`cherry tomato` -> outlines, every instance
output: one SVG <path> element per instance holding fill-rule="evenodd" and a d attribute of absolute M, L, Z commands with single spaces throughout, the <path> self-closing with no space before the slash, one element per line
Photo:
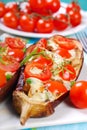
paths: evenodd
<path fill-rule="evenodd" d="M 36 0 L 32 1 L 34 0 L 29 0 L 31 8 L 32 8 L 33 12 L 35 12 L 41 14 L 47 14 L 47 10 L 45 8 L 45 0 Z"/>
<path fill-rule="evenodd" d="M 54 27 L 53 20 L 51 19 L 39 19 L 37 23 L 36 28 L 38 33 L 51 33 L 53 31 Z"/>
<path fill-rule="evenodd" d="M 51 73 L 49 67 L 46 65 L 45 65 L 38 63 L 32 63 L 34 62 L 27 64 L 25 68 L 24 73 L 26 78 L 30 77 L 34 77 L 39 79 L 43 81 L 45 81 L 51 78 Z M 38 69 L 37 70 L 35 73 L 34 69 Z"/>
<path fill-rule="evenodd" d="M 6 12 L 12 11 L 11 12 L 17 13 L 19 9 L 18 4 L 15 2 L 8 2 L 8 4 L 7 2 L 5 6 Z"/>
<path fill-rule="evenodd" d="M 70 99 L 74 106 L 80 108 L 87 108 L 87 81 L 78 81 L 71 87 L 70 94 Z"/>
<path fill-rule="evenodd" d="M 32 8 L 31 10 L 30 3 L 28 2 L 21 2 L 20 5 L 20 10 L 21 14 L 26 13 L 31 14 L 32 12 Z"/>
<path fill-rule="evenodd" d="M 45 85 L 48 89 L 50 91 L 53 93 L 58 93 L 58 94 L 67 92 L 67 90 L 65 86 L 63 85 L 64 84 L 58 81 L 53 80 L 49 80 L 49 82 L 48 80 L 46 84 L 45 82 Z"/>
<path fill-rule="evenodd" d="M 47 40 L 44 38 L 42 38 L 37 42 L 36 47 L 46 48 L 47 46 Z"/>
<path fill-rule="evenodd" d="M 73 10 L 79 12 L 80 11 L 80 7 L 79 4 L 73 1 L 72 3 L 71 1 L 71 3 L 67 5 L 66 9 L 66 13 L 68 13 Z"/>
<path fill-rule="evenodd" d="M 62 79 L 67 81 L 74 80 L 76 77 L 76 72 L 73 66 L 69 64 L 67 64 L 66 66 L 65 64 L 63 71 L 62 70 L 59 74 Z"/>
<path fill-rule="evenodd" d="M 24 53 L 22 49 L 13 49 L 9 48 L 8 53 L 8 55 L 12 57 L 18 61 L 18 62 L 22 60 L 24 57 Z"/>
<path fill-rule="evenodd" d="M 6 81 L 5 71 L 4 71 L 0 69 L 0 88 L 4 86 L 6 84 L 7 80 Z"/>
<path fill-rule="evenodd" d="M 66 14 L 61 14 L 63 13 L 59 14 L 56 16 L 55 15 L 54 22 L 54 26 L 56 30 L 61 31 L 67 28 L 69 24 L 68 20 L 69 22 L 68 17 Z"/>
<path fill-rule="evenodd" d="M 72 26 L 76 26 L 80 24 L 82 19 L 81 13 L 76 11 L 71 10 L 68 14 L 69 14 L 70 20 L 70 22 Z"/>
<path fill-rule="evenodd" d="M 46 6 L 45 4 L 46 8 L 45 6 L 46 10 L 47 10 L 51 12 L 52 13 L 54 13 L 58 11 L 60 7 L 60 0 L 46 0 Z"/>
<path fill-rule="evenodd" d="M 6 11 L 5 10 L 5 4 L 2 2 L 0 2 L 0 18 L 3 17 Z"/>
<path fill-rule="evenodd" d="M 39 57 L 32 61 L 35 63 L 39 63 L 45 65 L 51 66 L 52 64 L 52 60 L 50 58 L 46 58 L 41 55 Z"/>
<path fill-rule="evenodd" d="M 3 20 L 4 24 L 9 27 L 15 29 L 17 29 L 18 25 L 18 19 L 16 15 L 12 12 L 8 12 L 4 15 Z"/>
<path fill-rule="evenodd" d="M 19 22 L 20 26 L 23 31 L 32 32 L 34 32 L 35 26 L 34 19 L 30 17 L 28 16 L 30 15 L 25 14 L 21 16 L 20 17 Z"/>
<path fill-rule="evenodd" d="M 54 40 L 60 47 L 65 49 L 70 50 L 75 48 L 75 45 L 72 39 L 66 38 L 60 36 L 58 37 L 59 36 L 54 36 Z"/>
<path fill-rule="evenodd" d="M 26 43 L 24 42 L 26 41 L 24 41 L 20 38 L 15 37 L 17 38 L 10 37 L 7 37 L 5 38 L 5 42 L 10 48 L 19 49 L 23 49 L 24 48 Z"/>
<path fill-rule="evenodd" d="M 11 57 L 7 56 L 3 56 L 2 59 L 5 63 L 6 64 L 4 64 L 0 62 L 0 69 L 4 71 L 7 71 L 14 72 L 18 70 L 20 66 L 20 63 L 15 60 Z"/>
<path fill-rule="evenodd" d="M 64 58 L 70 58 L 71 56 L 71 55 L 68 50 L 67 50 L 63 48 L 58 48 L 56 51 L 56 53 L 63 57 Z"/>

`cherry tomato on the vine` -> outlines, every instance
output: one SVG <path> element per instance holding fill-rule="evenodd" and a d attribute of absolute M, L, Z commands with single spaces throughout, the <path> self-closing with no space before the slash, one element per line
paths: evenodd
<path fill-rule="evenodd" d="M 30 32 L 34 32 L 35 28 L 35 23 L 34 19 L 27 14 L 23 14 L 25 15 L 20 16 L 19 23 L 20 26 L 23 31 Z"/>
<path fill-rule="evenodd" d="M 67 28 L 69 24 L 69 20 L 67 15 L 65 14 L 61 14 L 63 13 L 59 14 L 56 16 L 55 15 L 54 22 L 54 28 L 59 31 L 61 31 Z"/>
<path fill-rule="evenodd" d="M 78 81 L 71 87 L 70 94 L 70 99 L 74 106 L 80 108 L 87 108 L 87 81 Z"/>
<path fill-rule="evenodd" d="M 4 24 L 9 27 L 15 29 L 17 29 L 18 25 L 18 18 L 14 12 L 8 12 L 4 15 L 3 20 Z"/>
<path fill-rule="evenodd" d="M 3 17 L 6 11 L 5 10 L 5 4 L 2 2 L 0 2 L 0 18 Z"/>
<path fill-rule="evenodd" d="M 17 2 L 8 2 L 8 4 L 7 2 L 5 6 L 6 12 L 12 11 L 11 12 L 17 13 L 19 10 L 19 8 Z"/>
<path fill-rule="evenodd" d="M 53 31 L 54 27 L 53 20 L 49 18 L 46 19 L 42 18 L 43 19 L 39 19 L 37 23 L 36 28 L 38 33 L 51 33 Z"/>

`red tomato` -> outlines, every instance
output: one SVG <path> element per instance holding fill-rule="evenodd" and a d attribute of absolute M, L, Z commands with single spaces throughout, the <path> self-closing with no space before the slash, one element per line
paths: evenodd
<path fill-rule="evenodd" d="M 55 36 L 54 39 L 54 40 L 60 47 L 65 49 L 70 50 L 75 48 L 75 44 L 74 44 L 73 40 L 68 38 Z"/>
<path fill-rule="evenodd" d="M 34 77 L 39 79 L 43 81 L 45 81 L 51 78 L 51 73 L 49 67 L 39 63 L 32 63 L 34 62 L 27 64 L 25 68 L 24 73 L 26 78 L 30 77 Z M 38 72 L 35 73 L 33 69 L 35 69 L 33 68 L 37 69 Z M 32 73 L 32 71 L 33 71 L 33 72 Z M 39 73 L 39 71 L 40 71 L 40 72 Z"/>
<path fill-rule="evenodd" d="M 76 11 L 71 10 L 68 14 L 69 14 L 70 20 L 70 22 L 72 26 L 76 26 L 80 24 L 82 19 L 81 13 Z"/>
<path fill-rule="evenodd" d="M 9 49 L 8 51 L 8 55 L 11 56 L 19 62 L 20 61 L 24 58 L 24 54 L 23 50 L 19 49 Z"/>
<path fill-rule="evenodd" d="M 70 94 L 70 99 L 74 106 L 80 108 L 87 108 L 87 81 L 78 81 L 71 87 Z"/>
<path fill-rule="evenodd" d="M 41 14 L 47 14 L 47 10 L 45 8 L 45 0 L 36 0 L 32 1 L 34 0 L 29 0 L 31 8 L 32 8 L 33 12 L 35 12 Z"/>
<path fill-rule="evenodd" d="M 36 28 L 38 33 L 51 33 L 53 31 L 54 27 L 53 20 L 51 19 L 39 19 L 37 23 Z"/>
<path fill-rule="evenodd" d="M 58 81 L 52 80 L 50 80 L 48 81 L 47 82 L 45 85 L 48 89 L 50 91 L 53 93 L 58 93 L 58 94 L 67 92 L 67 90 L 65 86 L 63 85 L 64 84 Z"/>
<path fill-rule="evenodd" d="M 24 42 L 26 41 L 24 41 L 20 38 L 15 37 L 17 38 L 10 37 L 7 37 L 5 38 L 5 42 L 10 48 L 19 49 L 23 49 L 24 48 L 26 43 Z"/>
<path fill-rule="evenodd" d="M 23 31 L 32 32 L 34 32 L 35 26 L 35 22 L 33 18 L 29 17 L 29 15 L 25 14 L 21 16 L 20 17 L 19 22 L 20 26 Z"/>
<path fill-rule="evenodd" d="M 20 5 L 20 10 L 21 14 L 26 13 L 31 14 L 32 12 L 30 5 L 30 2 L 21 2 Z"/>
<path fill-rule="evenodd" d="M 59 15 L 55 16 L 54 21 L 54 26 L 56 30 L 61 31 L 67 28 L 69 24 L 69 20 L 67 15 L 65 14 L 57 14 Z"/>
<path fill-rule="evenodd" d="M 47 46 L 47 40 L 44 38 L 42 38 L 37 42 L 36 47 L 46 48 Z"/>
<path fill-rule="evenodd" d="M 10 11 L 15 13 L 18 12 L 19 8 L 17 3 L 15 2 L 8 2 L 8 4 L 7 2 L 5 6 L 6 12 L 9 12 Z"/>
<path fill-rule="evenodd" d="M 65 64 L 63 71 L 62 70 L 59 74 L 62 79 L 67 81 L 74 80 L 76 77 L 76 72 L 73 66 L 69 64 L 67 64 L 66 66 Z"/>
<path fill-rule="evenodd" d="M 5 10 L 5 4 L 2 2 L 0 2 L 0 18 L 3 17 L 6 11 Z"/>
<path fill-rule="evenodd" d="M 16 15 L 12 12 L 8 12 L 4 15 L 3 20 L 4 24 L 9 27 L 12 28 L 17 29 L 18 25 L 18 19 Z"/>
<path fill-rule="evenodd" d="M 32 61 L 35 63 L 39 63 L 45 65 L 51 66 L 52 64 L 52 60 L 50 58 L 46 58 L 41 55 L 39 57 Z"/>
<path fill-rule="evenodd" d="M 4 71 L 7 71 L 14 72 L 18 70 L 20 66 L 20 63 L 19 63 L 15 60 L 8 56 L 5 56 L 1 59 L 6 63 L 4 64 L 0 62 L 0 69 Z"/>
<path fill-rule="evenodd" d="M 56 53 L 63 57 L 64 58 L 70 58 L 71 56 L 71 55 L 68 50 L 67 50 L 63 48 L 58 48 L 56 51 Z"/>
<path fill-rule="evenodd" d="M 66 9 L 66 13 L 67 13 L 72 10 L 79 12 L 80 11 L 80 7 L 79 4 L 73 1 L 72 3 L 71 1 L 71 3 L 67 5 Z"/>
<path fill-rule="evenodd" d="M 5 71 L 4 71 L 0 69 L 0 88 L 4 86 L 6 84 L 7 80 L 6 81 Z"/>
<path fill-rule="evenodd" d="M 60 0 L 46 0 L 46 6 L 45 4 L 46 8 L 45 6 L 46 10 L 48 10 L 50 12 L 54 13 L 58 11 L 60 7 Z"/>

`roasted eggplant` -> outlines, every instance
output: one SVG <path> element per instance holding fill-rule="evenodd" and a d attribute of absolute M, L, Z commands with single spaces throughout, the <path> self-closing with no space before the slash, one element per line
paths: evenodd
<path fill-rule="evenodd" d="M 77 39 L 68 38 L 58 35 L 56 35 L 48 39 L 40 39 L 36 44 L 32 45 L 28 48 L 27 49 L 26 56 L 22 62 L 21 63 L 22 66 L 21 71 L 19 78 L 19 80 L 15 90 L 13 93 L 13 105 L 15 109 L 20 115 L 20 122 L 23 126 L 29 117 L 40 117 L 47 116 L 51 115 L 54 111 L 56 106 L 67 97 L 68 94 L 72 83 L 78 78 L 83 62 L 83 50 L 82 46 L 79 41 L 75 40 Z"/>
<path fill-rule="evenodd" d="M 6 36 L 8 37 L 5 37 L 4 41 L 0 41 L 0 102 L 3 101 L 3 100 L 8 98 L 8 96 L 10 96 L 15 87 L 17 83 L 20 71 L 20 66 L 21 68 L 20 63 L 21 61 L 24 57 L 24 51 L 23 51 L 26 47 L 26 43 L 23 39 L 16 37 Z"/>

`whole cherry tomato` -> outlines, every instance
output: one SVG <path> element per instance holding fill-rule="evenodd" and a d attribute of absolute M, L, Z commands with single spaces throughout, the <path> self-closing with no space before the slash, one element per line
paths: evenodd
<path fill-rule="evenodd" d="M 23 31 L 32 32 L 34 32 L 35 28 L 35 22 L 33 18 L 26 14 L 25 14 L 21 16 L 20 15 L 19 24 L 20 26 Z"/>
<path fill-rule="evenodd" d="M 15 13 L 11 12 L 7 12 L 7 14 L 6 12 L 3 18 L 3 21 L 5 25 L 11 28 L 16 29 L 17 29 L 18 25 L 18 18 Z"/>
<path fill-rule="evenodd" d="M 46 10 L 47 10 L 52 13 L 54 13 L 58 11 L 60 7 L 60 0 L 46 0 L 46 6 L 45 4 L 46 8 L 45 6 Z"/>
<path fill-rule="evenodd" d="M 6 12 L 10 12 L 9 11 L 16 13 L 20 10 L 19 9 L 17 2 L 9 2 L 5 4 L 5 5 Z"/>
<path fill-rule="evenodd" d="M 0 2 L 0 18 L 3 17 L 6 11 L 5 10 L 5 4 L 2 2 Z"/>
<path fill-rule="evenodd" d="M 76 26 L 80 24 L 82 19 L 81 13 L 76 11 L 71 10 L 68 14 L 69 14 L 70 20 L 70 22 L 72 26 Z"/>
<path fill-rule="evenodd" d="M 45 18 L 41 19 L 39 19 L 37 23 L 36 28 L 38 33 L 51 33 L 53 31 L 54 27 L 53 20 L 49 18 L 45 19 L 47 18 L 43 19 Z"/>
<path fill-rule="evenodd" d="M 67 28 L 69 24 L 69 20 L 67 15 L 65 14 L 61 14 L 63 13 L 59 14 L 56 16 L 55 15 L 54 22 L 54 26 L 56 30 L 61 31 Z"/>
<path fill-rule="evenodd" d="M 32 1 L 34 0 L 29 0 L 31 8 L 33 11 L 34 12 L 41 14 L 46 14 L 47 10 L 45 8 L 45 0 L 36 0 Z"/>
<path fill-rule="evenodd" d="M 30 2 L 21 2 L 19 6 L 20 8 L 20 12 L 21 14 L 26 13 L 31 14 L 32 12 L 32 10 L 30 6 Z"/>
<path fill-rule="evenodd" d="M 71 3 L 67 5 L 66 9 L 66 13 L 68 13 L 73 10 L 79 12 L 81 8 L 80 7 L 78 3 L 74 1 L 72 2 Z"/>
<path fill-rule="evenodd" d="M 78 81 L 71 87 L 70 94 L 70 99 L 74 106 L 80 108 L 87 108 L 87 81 Z"/>

